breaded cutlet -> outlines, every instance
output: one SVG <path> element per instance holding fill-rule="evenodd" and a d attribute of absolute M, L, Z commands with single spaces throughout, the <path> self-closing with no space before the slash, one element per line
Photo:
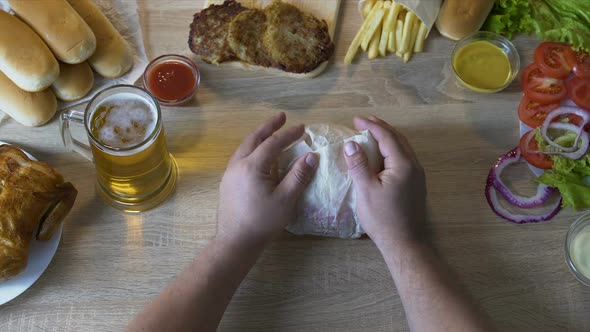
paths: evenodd
<path fill-rule="evenodd" d="M 238 58 L 247 63 L 265 67 L 269 67 L 271 64 L 262 46 L 263 36 L 266 30 L 266 16 L 263 10 L 255 9 L 249 9 L 238 14 L 230 23 L 229 28 L 228 40 L 231 50 L 235 53 Z"/>
<path fill-rule="evenodd" d="M 234 0 L 226 0 L 222 5 L 212 5 L 194 15 L 194 19 L 190 27 L 190 31 L 188 43 L 191 51 L 199 56 L 204 61 L 209 63 L 218 64 L 227 61 L 233 61 L 237 59 L 229 46 L 227 39 L 229 24 L 234 17 L 247 9 Z"/>
<path fill-rule="evenodd" d="M 264 9 L 267 21 L 267 26 L 262 45 L 273 67 L 292 73 L 308 73 L 330 58 L 334 52 L 334 45 L 329 34 L 327 23 L 310 14 L 303 12 L 293 5 L 276 0 Z"/>

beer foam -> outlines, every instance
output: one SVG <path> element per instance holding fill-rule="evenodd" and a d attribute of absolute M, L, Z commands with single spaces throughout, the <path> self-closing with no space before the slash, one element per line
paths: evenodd
<path fill-rule="evenodd" d="M 126 93 L 121 93 L 108 98 L 101 102 L 96 109 L 93 119 L 96 136 L 102 144 L 117 148 L 127 148 L 135 146 L 145 141 L 155 129 L 157 122 L 157 114 L 155 108 L 142 98 L 132 94 Z"/>

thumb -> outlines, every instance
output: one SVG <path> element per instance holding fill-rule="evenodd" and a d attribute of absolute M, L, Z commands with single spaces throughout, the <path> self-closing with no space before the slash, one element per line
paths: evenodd
<path fill-rule="evenodd" d="M 307 187 L 313 176 L 317 168 L 319 160 L 319 156 L 314 153 L 307 153 L 307 154 L 298 159 L 288 173 L 277 187 L 277 190 L 283 197 L 297 199 Z"/>
<path fill-rule="evenodd" d="M 366 153 L 362 149 L 359 144 L 353 141 L 345 143 L 344 149 L 344 153 L 346 162 L 348 167 L 349 173 L 355 185 L 368 186 L 374 179 L 375 175 L 372 173 Z"/>

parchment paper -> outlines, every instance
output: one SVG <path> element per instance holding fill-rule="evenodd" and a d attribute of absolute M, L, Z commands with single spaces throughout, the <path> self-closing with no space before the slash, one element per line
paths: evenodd
<path fill-rule="evenodd" d="M 58 101 L 58 110 L 66 109 L 79 104 L 85 103 L 90 99 L 98 92 L 110 86 L 118 84 L 133 84 L 140 78 L 148 63 L 147 55 L 145 51 L 136 0 L 94 0 L 115 27 L 122 35 L 130 45 L 134 56 L 134 62 L 133 66 L 129 72 L 121 77 L 113 79 L 104 78 L 94 72 L 95 83 L 92 90 L 81 100 L 70 102 Z M 14 14 L 11 10 L 7 0 L 0 0 L 0 9 L 8 12 Z"/>
<path fill-rule="evenodd" d="M 396 0 L 396 2 L 400 4 L 414 12 L 428 28 L 427 36 L 434 25 L 441 6 L 442 0 Z M 366 0 L 359 0 L 359 11 L 362 12 L 362 7 L 365 1 Z"/>
<path fill-rule="evenodd" d="M 279 160 L 279 173 L 282 177 L 290 170 L 294 162 L 309 151 L 319 155 L 319 167 L 304 193 L 297 202 L 296 215 L 295 221 L 286 227 L 289 232 L 300 235 L 306 234 L 345 238 L 359 238 L 364 232 L 359 222 L 356 211 L 356 196 L 342 150 L 346 142 L 353 141 L 357 142 L 367 154 L 371 169 L 379 169 L 382 161 L 376 142 L 368 131 L 359 132 L 344 126 L 321 124 L 306 126 L 304 138 L 283 152 Z"/>

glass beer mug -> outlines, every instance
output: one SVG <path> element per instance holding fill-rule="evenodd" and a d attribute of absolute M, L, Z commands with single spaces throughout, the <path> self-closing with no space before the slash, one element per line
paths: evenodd
<path fill-rule="evenodd" d="M 73 110 L 64 111 L 60 118 L 60 130 L 65 147 L 88 157 L 92 156 L 96 170 L 97 180 L 97 191 L 104 200 L 115 208 L 129 212 L 141 212 L 155 207 L 167 199 L 174 190 L 177 173 L 176 162 L 168 151 L 159 104 L 149 93 L 142 89 L 131 85 L 116 85 L 101 91 L 88 103 L 84 113 Z M 73 138 L 70 129 L 70 122 L 82 124 L 88 137 L 89 146 Z"/>

